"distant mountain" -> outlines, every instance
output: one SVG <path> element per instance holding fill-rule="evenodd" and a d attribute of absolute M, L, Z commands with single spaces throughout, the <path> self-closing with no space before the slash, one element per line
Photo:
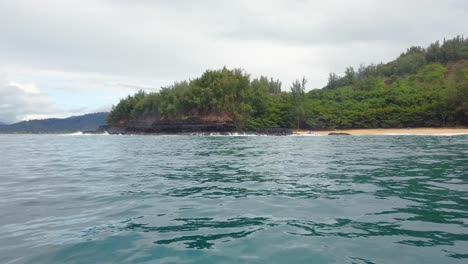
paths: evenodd
<path fill-rule="evenodd" d="M 39 120 L 24 121 L 16 123 L 9 125 L 0 125 L 0 133 L 71 133 L 80 131 L 93 130 L 97 129 L 101 125 L 106 125 L 106 120 L 107 112 L 97 113 L 87 114 L 79 116 L 74 116 L 67 118 L 62 119 L 54 118 Z"/>

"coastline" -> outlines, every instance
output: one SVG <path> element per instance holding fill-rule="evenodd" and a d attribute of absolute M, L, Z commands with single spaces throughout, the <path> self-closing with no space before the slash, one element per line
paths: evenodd
<path fill-rule="evenodd" d="M 333 130 L 320 131 L 310 130 L 293 130 L 293 134 L 298 135 L 306 135 L 310 134 L 314 135 L 327 135 L 330 133 L 346 133 L 352 135 L 440 135 L 463 134 L 468 134 L 468 128 L 389 128 L 387 129 L 355 129 Z"/>
<path fill-rule="evenodd" d="M 354 129 L 332 130 L 317 130 L 283 129 L 269 129 L 254 131 L 204 131 L 182 132 L 162 132 L 128 131 L 124 129 L 117 131 L 109 131 L 100 129 L 92 131 L 62 132 L 45 132 L 41 133 L 33 132 L 24 132 L 4 133 L 0 132 L 0 135 L 19 134 L 23 134 L 27 135 L 31 134 L 48 135 L 105 135 L 185 135 L 187 136 L 192 135 L 258 135 L 281 136 L 293 135 L 312 136 L 316 135 L 319 136 L 334 134 L 335 135 L 468 135 L 468 128 L 464 127 L 454 127 L 450 128 L 397 128 L 375 129 Z"/>

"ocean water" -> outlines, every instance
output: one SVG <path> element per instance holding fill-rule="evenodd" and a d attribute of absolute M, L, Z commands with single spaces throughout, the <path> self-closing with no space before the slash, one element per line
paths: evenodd
<path fill-rule="evenodd" d="M 195 136 L 5 135 L 0 135 L 0 263 L 468 263 L 468 135 L 442 136 L 289 136 L 283 137 Z"/>

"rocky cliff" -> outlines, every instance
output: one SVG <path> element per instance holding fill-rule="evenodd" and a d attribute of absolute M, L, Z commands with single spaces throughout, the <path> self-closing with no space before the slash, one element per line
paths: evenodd
<path fill-rule="evenodd" d="M 110 134 L 182 134 L 205 133 L 227 133 L 236 131 L 236 125 L 232 122 L 205 121 L 199 118 L 193 117 L 185 120 L 160 120 L 150 125 L 134 123 L 125 125 L 120 125 L 112 126 L 106 125 L 98 128 L 97 133 L 101 133 L 106 132 Z"/>
<path fill-rule="evenodd" d="M 220 114 L 213 114 L 201 116 L 193 116 L 183 119 L 158 119 L 153 116 L 149 116 L 137 120 L 133 120 L 116 125 L 105 125 L 101 126 L 95 131 L 85 131 L 85 133 L 98 133 L 121 134 L 163 134 L 167 135 L 178 134 L 209 134 L 213 133 L 228 134 L 237 132 L 241 133 L 275 135 L 287 135 L 292 134 L 292 130 L 288 129 L 275 128 L 258 130 L 259 131 L 239 131 L 236 126 L 234 120 L 227 114 L 224 113 Z"/>

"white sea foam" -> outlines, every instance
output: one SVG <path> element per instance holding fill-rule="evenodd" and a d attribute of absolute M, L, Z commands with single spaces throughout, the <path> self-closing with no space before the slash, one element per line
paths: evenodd
<path fill-rule="evenodd" d="M 104 131 L 104 133 L 95 134 L 89 133 L 84 133 L 80 131 L 78 132 L 67 134 L 62 134 L 65 136 L 100 136 L 111 135 L 106 131 Z"/>
<path fill-rule="evenodd" d="M 302 137 L 308 137 L 313 136 L 311 137 L 322 136 L 326 136 L 322 134 L 316 134 L 312 133 L 310 134 L 293 134 L 289 136 Z"/>
<path fill-rule="evenodd" d="M 222 137 L 246 137 L 269 136 L 276 136 L 274 135 L 261 134 L 245 133 L 234 132 L 232 133 L 195 133 L 191 134 L 171 135 L 155 135 L 158 136 L 185 136 L 189 135 L 194 136 L 199 136 Z M 453 136 L 468 135 L 468 133 L 443 133 L 435 134 L 413 133 L 385 133 L 381 134 L 356 134 L 352 136 Z M 78 132 L 67 134 L 62 134 L 65 136 L 101 136 L 112 135 L 105 131 L 104 133 L 96 134 Z M 316 134 L 313 133 L 309 134 L 292 134 L 286 136 L 301 137 L 317 137 L 328 136 L 323 134 Z M 115 135 L 124 135 L 122 134 L 112 134 Z M 132 134 L 127 135 L 132 137 Z"/>
<path fill-rule="evenodd" d="M 65 135 L 74 136 L 79 136 L 84 135 L 84 133 L 80 131 L 78 132 L 77 132 L 69 134 L 65 134 Z"/>
<path fill-rule="evenodd" d="M 226 133 L 228 134 L 222 133 L 215 133 L 205 134 L 201 134 L 202 136 L 206 135 L 211 136 L 232 137 L 244 137 L 261 136 L 265 136 L 267 135 L 256 134 L 246 133 L 242 133 L 235 132 L 231 133 Z"/>

